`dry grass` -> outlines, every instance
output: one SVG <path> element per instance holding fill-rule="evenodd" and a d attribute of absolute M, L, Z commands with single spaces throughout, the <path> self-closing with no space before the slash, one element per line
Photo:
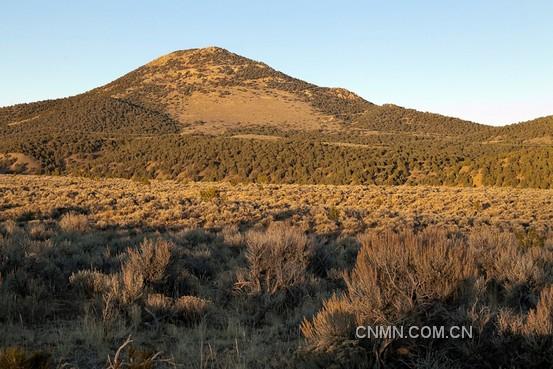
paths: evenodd
<path fill-rule="evenodd" d="M 0 350 L 0 368 L 5 369 L 53 369 L 55 366 L 49 354 L 44 352 L 27 352 L 23 349 L 19 347 L 9 347 L 4 349 Z"/>
<path fill-rule="evenodd" d="M 153 180 L 148 186 L 137 181 L 0 175 L 0 331 L 0 347 L 6 358 L 20 357 L 6 368 L 19 368 L 35 352 L 47 351 L 51 362 L 78 368 L 120 367 L 153 368 L 169 366 L 183 368 L 481 368 L 540 368 L 553 366 L 553 272 L 553 239 L 550 230 L 553 208 L 550 190 L 466 189 L 440 187 L 314 186 L 234 185 L 227 183 L 184 183 Z M 356 324 L 455 325 L 473 326 L 477 336 L 474 340 L 364 340 L 354 337 Z M 119 350 L 130 334 L 133 341 Z"/>
<path fill-rule="evenodd" d="M 551 346 L 553 321 L 553 279 L 550 273 L 542 274 L 551 262 L 552 252 L 543 248 L 523 249 L 511 234 L 491 230 L 477 231 L 468 239 L 429 229 L 418 234 L 389 232 L 360 236 L 361 248 L 353 271 L 345 273 L 346 291 L 325 301 L 321 310 L 311 319 L 304 320 L 300 328 L 308 343 L 304 353 L 308 357 L 314 355 L 330 366 L 339 364 L 354 342 L 362 342 L 364 362 L 349 362 L 349 368 L 369 368 L 368 363 L 394 368 L 415 367 L 425 352 L 438 354 L 462 367 L 540 367 L 542 360 L 550 364 L 553 357 Z M 444 343 L 444 339 L 420 340 L 412 338 L 356 338 L 354 333 L 357 326 L 380 326 L 473 326 L 476 337 L 468 342 L 463 340 Z M 489 355 L 495 351 L 504 353 L 500 356 Z"/>
<path fill-rule="evenodd" d="M 104 179 L 100 180 L 60 177 L 0 175 L 0 220 L 30 218 L 47 219 L 77 207 L 80 213 L 88 211 L 90 222 L 101 228 L 110 226 L 129 227 L 215 228 L 255 222 L 266 224 L 273 220 L 287 219 L 293 224 L 305 230 L 321 233 L 340 232 L 356 234 L 367 229 L 412 228 L 439 225 L 449 229 L 470 229 L 476 226 L 492 225 L 504 228 L 523 230 L 530 228 L 542 231 L 553 221 L 553 194 L 552 190 L 495 188 L 465 188 L 412 186 L 330 186 L 274 185 L 215 183 L 183 183 L 172 181 L 153 181 L 149 187 L 130 180 Z M 207 201 L 215 191 L 223 201 Z M 328 208 L 334 209 L 330 215 Z"/>
<path fill-rule="evenodd" d="M 242 88 L 227 87 L 225 88 L 216 88 L 213 92 L 207 93 L 196 92 L 179 103 L 170 111 L 174 111 L 173 116 L 182 122 L 190 122 L 201 121 L 206 123 L 183 128 L 183 133 L 196 133 L 219 134 L 234 128 L 255 127 L 262 121 L 266 127 L 273 127 L 284 130 L 301 129 L 307 130 L 330 129 L 338 130 L 340 126 L 332 118 L 317 111 L 311 106 L 290 93 L 276 90 L 268 91 L 263 88 L 246 90 Z M 221 97 L 223 93 L 230 96 Z"/>
<path fill-rule="evenodd" d="M 22 153 L 0 153 L 0 172 L 5 173 L 33 174 L 41 174 L 41 164 L 35 159 L 30 156 L 26 155 Z"/>
<path fill-rule="evenodd" d="M 71 212 L 63 215 L 60 219 L 59 222 L 60 229 L 66 232 L 84 232 L 88 229 L 89 223 L 87 216 L 82 214 L 79 214 Z"/>

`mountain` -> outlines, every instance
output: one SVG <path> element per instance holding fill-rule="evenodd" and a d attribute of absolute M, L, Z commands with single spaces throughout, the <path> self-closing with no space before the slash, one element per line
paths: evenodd
<path fill-rule="evenodd" d="M 46 126 L 50 129 L 75 129 L 79 130 L 148 133 L 159 123 L 161 133 L 167 133 L 167 117 L 179 124 L 179 130 L 184 133 L 220 133 L 237 128 L 258 127 L 288 130 L 332 132 L 348 128 L 348 123 L 359 122 L 355 127 L 386 131 L 392 130 L 419 131 L 435 128 L 428 125 L 441 125 L 439 131 L 456 132 L 468 128 L 476 130 L 481 126 L 469 122 L 397 107 L 374 105 L 346 89 L 320 87 L 289 76 L 273 69 L 267 65 L 238 55 L 217 47 L 172 52 L 141 67 L 106 85 L 75 97 L 14 106 L 0 109 L 0 126 L 10 126 L 14 131 L 16 126 Z M 140 121 L 144 114 L 148 115 L 146 124 L 149 128 L 141 127 Z"/>
<path fill-rule="evenodd" d="M 345 89 L 320 87 L 289 76 L 264 64 L 216 47 L 178 51 L 160 57 L 112 82 L 77 96 L 0 108 L 0 172 L 75 174 L 79 175 L 245 181 L 256 182 L 324 183 L 490 185 L 532 187 L 553 187 L 553 170 L 549 163 L 553 132 L 553 117 L 548 117 L 505 127 L 493 127 L 389 104 L 378 106 Z"/>
<path fill-rule="evenodd" d="M 299 129 L 304 130 L 335 129 L 345 122 L 349 122 L 372 105 L 353 93 L 343 89 L 322 88 L 291 77 L 275 70 L 263 63 L 251 60 L 217 47 L 174 52 L 157 59 L 92 92 L 129 101 L 159 111 L 167 112 L 171 117 L 182 124 L 185 132 L 220 132 L 228 128 L 260 125 L 282 129 Z"/>

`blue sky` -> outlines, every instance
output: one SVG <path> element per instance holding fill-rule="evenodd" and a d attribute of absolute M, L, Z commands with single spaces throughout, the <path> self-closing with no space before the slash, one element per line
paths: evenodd
<path fill-rule="evenodd" d="M 163 54 L 180 49 L 216 45 L 257 60 L 261 60 L 288 74 L 320 85 L 345 87 L 378 104 L 389 103 L 456 116 L 484 123 L 497 124 L 511 123 L 553 113 L 553 1 L 474 0 L 456 1 L 276 1 L 271 3 L 259 1 L 71 0 L 4 0 L 0 9 L 0 106 L 71 95 L 102 85 Z"/>

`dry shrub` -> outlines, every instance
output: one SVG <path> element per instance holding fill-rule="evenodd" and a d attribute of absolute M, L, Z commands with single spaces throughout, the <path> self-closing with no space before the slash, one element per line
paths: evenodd
<path fill-rule="evenodd" d="M 340 296 L 334 295 L 324 302 L 321 311 L 315 315 L 312 321 L 304 320 L 300 327 L 302 333 L 308 342 L 312 343 L 316 346 L 321 345 L 325 346 L 334 342 L 352 338 L 355 327 L 355 322 L 356 318 L 351 308 L 350 302 L 347 299 Z"/>
<path fill-rule="evenodd" d="M 24 349 L 20 347 L 10 347 L 0 350 L 0 369 L 53 369 L 54 367 L 50 354 L 43 352 L 28 352 Z"/>
<path fill-rule="evenodd" d="M 426 302 L 450 297 L 466 279 L 477 277 L 474 258 L 469 249 L 463 247 L 458 240 L 448 238 L 447 233 L 430 230 L 420 235 L 405 233 L 399 234 L 387 232 L 381 235 L 368 235 L 359 238 L 362 246 L 357 259 L 356 264 L 351 274 L 345 276 L 349 297 L 353 305 L 357 307 L 358 323 L 369 322 L 381 324 L 393 324 L 420 305 Z"/>
<path fill-rule="evenodd" d="M 86 294 L 90 296 L 100 293 L 102 293 L 108 289 L 110 285 L 109 276 L 98 271 L 90 270 L 81 270 L 70 275 L 69 280 L 71 285 L 82 291 Z"/>
<path fill-rule="evenodd" d="M 485 277 L 485 284 L 489 286 L 482 297 L 491 305 L 518 306 L 528 309 L 534 306 L 541 288 L 546 287 L 549 283 L 553 283 L 553 277 L 550 273 L 547 264 L 551 262 L 552 253 L 544 248 L 530 247 L 519 247 L 521 246 L 515 235 L 509 232 L 498 232 L 489 228 L 482 228 L 471 233 L 468 240 L 469 246 L 473 251 L 477 260 L 481 275 Z"/>
<path fill-rule="evenodd" d="M 63 215 L 59 221 L 59 225 L 62 231 L 70 233 L 71 232 L 79 233 L 86 232 L 89 227 L 89 220 L 86 215 L 70 212 Z"/>
<path fill-rule="evenodd" d="M 206 314 L 210 305 L 209 301 L 204 299 L 193 296 L 182 296 L 175 300 L 173 307 L 173 310 L 176 318 L 185 322 L 192 323 L 197 322 L 203 318 Z"/>
<path fill-rule="evenodd" d="M 508 311 L 504 311 L 500 316 L 499 321 L 500 327 L 503 332 L 509 332 L 523 335 L 527 337 L 545 336 L 549 336 L 553 335 L 553 285 L 542 290 L 540 294 L 539 301 L 536 307 L 530 310 L 526 317 L 514 314 Z"/>
<path fill-rule="evenodd" d="M 546 239 L 545 235 L 544 235 L 539 232 L 534 228 L 530 228 L 523 231 L 518 231 L 514 233 L 521 247 L 544 247 Z"/>
<path fill-rule="evenodd" d="M 379 235 L 369 234 L 360 237 L 361 248 L 354 269 L 344 276 L 347 288 L 346 294 L 340 297 L 333 297 L 324 304 L 323 308 L 312 321 L 303 321 L 302 332 L 308 340 L 315 343 L 328 341 L 329 337 L 352 337 L 354 325 L 393 325 L 405 320 L 409 316 L 414 316 L 425 312 L 416 310 L 427 305 L 432 301 L 449 298 L 458 293 L 463 281 L 476 276 L 476 270 L 472 254 L 456 240 L 449 239 L 445 233 L 430 231 L 421 235 L 387 232 Z M 347 317 L 346 321 L 352 324 L 334 324 L 335 316 Z"/>
<path fill-rule="evenodd" d="M 17 224 L 13 219 L 10 219 L 3 222 L 3 233 L 4 233 L 9 236 L 12 236 L 16 234 L 19 230 L 19 228 Z"/>
<path fill-rule="evenodd" d="M 154 303 L 155 295 L 145 294 L 151 289 L 164 281 L 166 274 L 166 268 L 170 261 L 172 244 L 162 240 L 147 240 L 140 244 L 139 250 L 127 249 L 128 258 L 118 273 L 108 275 L 93 271 L 80 271 L 70 276 L 70 282 L 81 289 L 86 293 L 100 297 L 101 305 L 102 319 L 108 321 L 117 317 L 120 309 L 131 306 L 136 303 L 142 301 L 146 295 L 146 304 Z"/>
<path fill-rule="evenodd" d="M 130 304 L 141 298 L 145 283 L 144 274 L 134 268 L 134 265 L 128 263 L 123 266 L 118 280 L 115 279 L 110 292 L 116 296 L 125 304 Z"/>
<path fill-rule="evenodd" d="M 133 345 L 133 341 L 130 336 L 119 346 L 119 347 L 112 356 L 108 354 L 108 359 L 106 367 L 108 369 L 147 369 L 175 367 L 175 363 L 170 359 L 162 358 L 162 352 L 154 352 L 149 350 L 145 350 Z"/>
<path fill-rule="evenodd" d="M 539 302 L 536 308 L 530 311 L 528 315 L 526 335 L 553 335 L 553 285 L 541 290 Z"/>
<path fill-rule="evenodd" d="M 143 306 L 149 314 L 156 319 L 166 319 L 183 322 L 189 324 L 197 322 L 205 315 L 210 304 L 207 300 L 192 296 L 184 296 L 174 299 L 161 293 L 154 292 L 157 287 L 161 287 L 165 280 L 167 267 L 170 261 L 172 244 L 162 240 L 153 241 L 145 240 L 137 250 L 127 249 L 128 258 L 121 268 L 121 272 L 108 275 L 95 271 L 80 271 L 71 275 L 70 280 L 71 284 L 78 287 L 93 296 L 99 297 L 101 316 L 104 321 L 112 321 L 118 318 L 122 312 L 129 314 L 138 306 Z"/>
<path fill-rule="evenodd" d="M 273 223 L 264 231 L 250 231 L 246 235 L 248 270 L 239 276 L 236 287 L 245 290 L 249 293 L 255 295 L 265 294 L 271 296 L 281 292 L 291 292 L 304 284 L 307 280 L 307 271 L 313 251 L 312 243 L 308 237 L 300 230 L 285 223 Z"/>
<path fill-rule="evenodd" d="M 122 272 L 125 278 L 131 278 L 133 274 L 140 274 L 146 283 L 154 284 L 162 282 L 165 276 L 165 272 L 171 256 L 172 243 L 162 240 L 145 240 L 140 246 L 138 250 L 128 249 L 128 259 L 122 268 Z"/>
<path fill-rule="evenodd" d="M 173 305 L 173 299 L 162 294 L 156 293 L 150 293 L 147 297 L 144 303 L 146 309 L 157 316 L 165 316 L 171 314 Z"/>
<path fill-rule="evenodd" d="M 43 240 L 52 234 L 47 230 L 45 223 L 33 222 L 28 225 L 28 229 L 27 231 L 31 238 L 34 239 L 38 239 Z"/>
<path fill-rule="evenodd" d="M 327 213 L 328 219 L 334 222 L 339 222 L 341 214 L 340 215 L 340 210 L 335 207 L 332 206 L 327 208 Z"/>
<path fill-rule="evenodd" d="M 352 368 L 368 368 L 371 360 L 376 360 L 379 367 L 422 367 L 426 353 L 432 352 L 432 364 L 454 362 L 464 368 L 477 367 L 541 368 L 553 366 L 553 287 L 545 270 L 550 268 L 551 252 L 541 248 L 521 248 L 513 235 L 500 232 L 479 231 L 466 241 L 435 230 L 426 230 L 419 234 L 385 232 L 379 235 L 369 234 L 359 238 L 362 245 L 353 271 L 345 274 L 346 290 L 344 294 L 330 298 L 313 318 L 304 320 L 300 328 L 309 345 L 299 353 L 313 362 L 323 360 L 323 366 L 330 366 L 340 362 L 340 357 L 347 356 L 354 340 L 365 349 L 371 359 Z M 355 326 L 411 326 L 415 325 L 473 326 L 475 337 L 469 340 L 356 339 Z M 539 293 L 539 300 L 533 303 L 532 296 Z"/>
<path fill-rule="evenodd" d="M 119 278 L 113 283 L 109 293 L 114 295 L 121 302 L 126 305 L 134 303 L 143 296 L 144 287 L 153 287 L 162 283 L 166 276 L 166 270 L 170 260 L 172 244 L 163 240 L 146 240 L 140 244 L 139 250 L 129 248 L 127 251 L 128 258 L 123 265 L 119 274 Z"/>
<path fill-rule="evenodd" d="M 204 189 L 201 189 L 199 194 L 202 201 L 209 201 L 211 200 L 219 197 L 219 190 L 215 187 L 208 187 Z"/>
<path fill-rule="evenodd" d="M 148 295 L 145 301 L 145 308 L 157 318 L 166 318 L 191 324 L 199 321 L 205 316 L 210 305 L 210 301 L 193 296 L 182 296 L 176 299 L 173 299 L 162 294 L 153 293 Z"/>
<path fill-rule="evenodd" d="M 240 233 L 239 228 L 237 225 L 230 225 L 232 226 L 227 226 L 222 229 L 221 234 L 225 243 L 226 244 L 230 246 L 240 246 L 243 244 L 244 240 L 244 236 Z"/>

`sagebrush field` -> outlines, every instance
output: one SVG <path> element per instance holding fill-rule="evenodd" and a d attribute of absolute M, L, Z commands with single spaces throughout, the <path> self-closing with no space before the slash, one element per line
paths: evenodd
<path fill-rule="evenodd" d="M 204 368 L 544 368 L 553 366 L 553 236 L 549 230 L 553 217 L 553 190 L 489 188 L 281 185 L 211 183 L 34 176 L 1 175 L 0 186 L 0 368 Z M 472 325 L 475 335 L 472 339 L 356 339 L 356 325 Z"/>

